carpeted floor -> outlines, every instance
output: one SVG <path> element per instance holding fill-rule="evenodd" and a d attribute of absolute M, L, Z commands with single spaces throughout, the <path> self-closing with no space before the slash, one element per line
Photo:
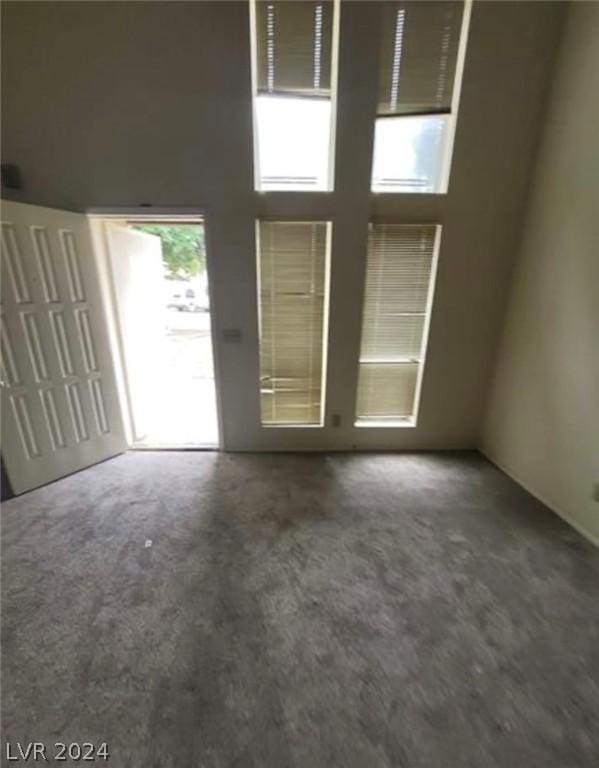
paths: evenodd
<path fill-rule="evenodd" d="M 347 455 L 222 455 L 206 453 L 137 453 L 123 456 L 6 503 L 2 511 L 2 629 L 3 735 L 6 742 L 65 742 L 107 742 L 114 768 L 488 768 L 596 768 L 599 763 L 599 552 L 477 454 Z"/>

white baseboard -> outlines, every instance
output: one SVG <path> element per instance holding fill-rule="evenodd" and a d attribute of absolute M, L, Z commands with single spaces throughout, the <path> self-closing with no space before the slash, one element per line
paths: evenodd
<path fill-rule="evenodd" d="M 540 493 L 526 482 L 522 480 L 519 476 L 501 462 L 496 459 L 486 450 L 479 448 L 478 450 L 493 464 L 517 483 L 521 486 L 529 493 L 536 498 L 573 528 L 592 544 L 599 548 L 599 537 L 587 530 L 571 517 L 557 508 L 551 503 Z"/>

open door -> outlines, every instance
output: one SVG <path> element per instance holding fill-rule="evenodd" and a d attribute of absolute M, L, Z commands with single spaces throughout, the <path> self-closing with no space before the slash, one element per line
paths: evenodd
<path fill-rule="evenodd" d="M 111 357 L 89 224 L 85 215 L 10 202 L 2 202 L 2 317 L 1 340 L 2 362 L 2 453 L 13 491 L 19 494 L 125 451 L 127 447 Z"/>
<path fill-rule="evenodd" d="M 127 217 L 116 215 L 108 219 L 97 218 L 93 226 L 104 257 L 107 294 L 113 320 L 113 342 L 122 365 L 123 378 L 121 391 L 125 404 L 125 425 L 132 449 L 216 449 L 219 440 L 215 375 L 212 344 L 212 332 L 204 222 L 200 216 L 166 217 L 138 214 Z"/>

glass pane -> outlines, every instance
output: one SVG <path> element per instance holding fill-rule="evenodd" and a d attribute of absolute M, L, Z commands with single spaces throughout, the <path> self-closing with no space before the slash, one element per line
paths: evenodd
<path fill-rule="evenodd" d="M 359 367 L 357 406 L 357 425 L 389 425 L 413 418 L 415 403 L 416 389 L 419 367 L 419 363 L 368 363 L 360 362 Z"/>
<path fill-rule="evenodd" d="M 260 189 L 265 191 L 272 190 L 327 190 L 329 186 L 329 159 L 331 108 L 331 100 L 323 98 L 291 97 L 258 95 L 256 99 L 256 112 L 258 139 L 258 164 Z"/>
<path fill-rule="evenodd" d="M 258 225 L 258 292 L 261 414 L 263 426 L 286 426 L 290 425 L 321 426 L 324 406 L 324 382 L 326 349 L 329 223 L 323 222 L 286 222 L 260 221 Z"/>
<path fill-rule="evenodd" d="M 378 222 L 370 225 L 362 322 L 362 334 L 360 350 L 356 426 L 414 426 L 417 406 L 417 389 L 424 351 L 423 343 L 426 331 L 433 274 L 434 251 L 439 229 L 437 225 L 424 224 L 402 225 Z"/>
<path fill-rule="evenodd" d="M 429 116 L 406 116 L 377 118 L 375 126 L 375 136 L 372 181 L 372 192 L 427 193 L 446 193 L 446 183 L 444 171 L 450 116 L 446 115 L 431 115 Z"/>

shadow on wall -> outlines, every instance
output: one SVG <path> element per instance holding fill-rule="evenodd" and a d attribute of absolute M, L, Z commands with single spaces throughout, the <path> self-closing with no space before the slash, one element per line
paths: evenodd
<path fill-rule="evenodd" d="M 9 499 L 13 498 L 14 494 L 9 480 L 6 471 L 5 466 L 1 454 L 0 455 L 0 501 L 5 501 Z"/>

